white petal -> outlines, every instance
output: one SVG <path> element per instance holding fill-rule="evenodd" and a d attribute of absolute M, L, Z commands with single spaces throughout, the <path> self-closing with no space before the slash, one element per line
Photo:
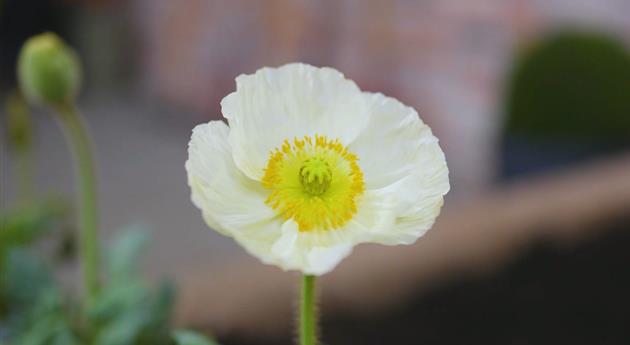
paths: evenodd
<path fill-rule="evenodd" d="M 352 252 L 353 244 L 341 243 L 337 245 L 328 247 L 315 247 L 310 250 L 307 257 L 308 267 L 307 274 L 316 275 L 321 275 L 329 272 L 337 266 L 341 260 L 348 256 Z"/>
<path fill-rule="evenodd" d="M 231 129 L 229 139 L 237 166 L 250 178 L 260 180 L 271 151 L 281 145 L 284 140 L 316 134 L 325 135 L 332 139 L 339 139 L 344 145 L 355 139 L 367 122 L 365 101 L 360 91 L 354 82 L 344 78 L 343 74 L 331 68 L 318 68 L 304 64 L 295 63 L 282 66 L 278 68 L 264 68 L 251 75 L 241 75 L 236 78 L 237 90 L 226 97 L 221 102 L 223 116 L 227 118 Z"/>
<path fill-rule="evenodd" d="M 371 232 L 369 241 L 387 244 L 407 244 L 412 243 L 429 229 L 438 215 L 443 202 L 443 196 L 449 191 L 448 170 L 444 155 L 429 127 L 421 121 L 416 111 L 394 99 L 381 94 L 363 93 L 369 105 L 370 121 L 361 134 L 349 147 L 359 158 L 359 164 L 363 170 L 366 186 L 366 197 L 359 206 L 359 211 L 351 226 L 363 228 Z M 360 210 L 365 209 L 381 213 L 379 217 L 371 216 L 370 212 Z M 391 224 L 384 223 L 383 219 L 391 219 Z"/>
<path fill-rule="evenodd" d="M 229 235 L 243 227 L 263 222 L 275 216 L 274 212 L 264 204 L 266 192 L 260 184 L 246 177 L 235 165 L 232 158 L 230 146 L 227 139 L 229 131 L 228 125 L 220 121 L 213 121 L 195 127 L 189 145 L 188 152 L 189 156 L 185 166 L 188 174 L 188 182 L 192 192 L 191 199 L 196 206 L 202 210 L 203 216 L 210 227 L 225 234 Z"/>
<path fill-rule="evenodd" d="M 299 235 L 299 233 L 296 222 L 291 221 L 287 221 L 282 224 L 281 231 L 281 236 L 276 240 L 271 249 L 272 254 L 280 258 L 289 258 L 293 253 L 294 247 Z"/>
<path fill-rule="evenodd" d="M 258 258 L 265 263 L 277 266 L 285 270 L 298 270 L 305 274 L 321 275 L 330 271 L 344 258 L 349 255 L 354 244 L 349 237 L 332 238 L 337 231 L 314 233 L 299 232 L 297 223 L 292 220 L 288 220 L 283 223 L 278 219 L 268 223 L 252 226 L 237 234 L 235 238 L 250 254 Z"/>

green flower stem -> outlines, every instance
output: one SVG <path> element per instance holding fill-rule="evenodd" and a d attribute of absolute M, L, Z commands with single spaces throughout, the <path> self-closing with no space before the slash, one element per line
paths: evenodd
<path fill-rule="evenodd" d="M 62 127 L 73 153 L 78 171 L 80 182 L 79 188 L 81 208 L 79 214 L 79 254 L 84 286 L 84 308 L 94 299 L 99 287 L 99 265 L 100 257 L 98 243 L 98 221 L 94 165 L 91 150 L 91 142 L 80 114 L 73 104 L 62 104 L 55 107 Z"/>
<path fill-rule="evenodd" d="M 317 318 L 316 307 L 315 284 L 316 277 L 312 275 L 303 275 L 301 296 L 300 313 L 300 324 L 299 333 L 300 345 L 317 345 Z"/>

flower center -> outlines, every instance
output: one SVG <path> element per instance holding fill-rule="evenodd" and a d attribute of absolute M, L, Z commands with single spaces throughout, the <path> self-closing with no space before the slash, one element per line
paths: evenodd
<path fill-rule="evenodd" d="M 292 143 L 285 139 L 282 145 L 271 152 L 262 180 L 263 186 L 271 192 L 265 202 L 286 220 L 293 219 L 303 232 L 334 229 L 343 226 L 356 214 L 358 197 L 363 194 L 364 188 L 363 174 L 357 163 L 358 158 L 337 140 L 331 140 L 324 136 L 306 136 L 302 139 L 294 139 Z"/>
<path fill-rule="evenodd" d="M 299 172 L 300 182 L 306 192 L 312 195 L 317 196 L 322 194 L 327 191 L 331 184 L 332 180 L 332 170 L 329 165 L 325 160 L 318 157 L 315 157 L 305 160 Z"/>

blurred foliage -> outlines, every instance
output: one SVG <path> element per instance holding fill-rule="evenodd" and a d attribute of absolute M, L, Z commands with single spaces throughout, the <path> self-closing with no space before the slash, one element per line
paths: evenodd
<path fill-rule="evenodd" d="M 67 215 L 69 210 L 66 204 L 58 199 L 51 199 L 46 201 L 23 204 L 8 210 L 0 210 L 0 224 L 2 224 L 2 231 L 0 231 L 0 263 L 5 256 L 9 248 L 13 247 L 29 245 L 58 225 Z"/>
<path fill-rule="evenodd" d="M 46 344 L 55 345 L 80 345 L 72 329 L 72 315 L 55 284 L 48 267 L 37 257 L 23 249 L 13 249 L 9 254 L 6 276 L 7 296 L 9 315 L 6 322 L 8 333 L 9 344 L 32 345 Z"/>
<path fill-rule="evenodd" d="M 114 243 L 108 252 L 106 269 L 109 279 L 106 285 L 102 287 L 97 299 L 88 313 L 91 322 L 97 329 L 93 344 L 98 345 L 153 345 L 170 344 L 169 335 L 170 316 L 174 299 L 174 290 L 170 283 L 164 283 L 155 291 L 141 278 L 140 269 L 140 257 L 147 242 L 148 238 L 147 232 L 134 229 L 124 232 Z"/>
<path fill-rule="evenodd" d="M 57 223 L 67 215 L 68 208 L 58 200 L 47 202 L 31 202 L 34 180 L 30 178 L 35 169 L 29 163 L 33 137 L 30 110 L 18 92 L 7 98 L 8 126 L 7 138 L 18 162 L 15 175 L 23 184 L 24 202 L 14 209 L 0 211 L 0 344 L 5 345 L 217 345 L 201 335 L 190 331 L 172 331 L 171 326 L 175 289 L 171 283 L 164 282 L 155 289 L 141 276 L 141 257 L 149 238 L 148 233 L 142 229 L 132 228 L 122 231 L 105 256 L 105 282 L 99 286 L 98 260 L 89 260 L 99 255 L 88 256 L 83 267 L 94 267 L 84 277 L 95 277 L 82 285 L 89 291 L 87 302 L 79 305 L 75 291 L 66 291 L 56 279 L 55 262 L 43 256 L 39 247 L 33 247 L 34 243 L 55 228 Z M 46 33 L 29 39 L 20 53 L 18 72 L 23 95 L 32 102 L 56 106 L 73 100 L 79 90 L 81 69 L 78 57 L 56 34 Z M 85 144 L 89 142 L 76 117 L 77 123 L 70 124 L 76 137 L 78 161 L 83 178 L 80 188 L 84 191 L 83 209 L 92 207 L 91 214 L 95 220 L 93 178 L 90 169 L 91 155 Z M 74 240 L 63 234 L 57 238 L 65 250 L 72 251 Z M 94 230 L 87 253 L 99 253 Z M 71 111 L 64 115 L 77 115 Z"/>
<path fill-rule="evenodd" d="M 0 233 L 0 319 L 6 314 L 9 302 L 8 296 L 9 282 L 9 270 L 15 267 L 9 261 L 10 255 L 12 250 L 28 246 L 34 243 L 60 225 L 67 216 L 69 210 L 66 204 L 58 199 L 51 199 L 45 201 L 21 204 L 11 209 L 5 210 L 0 210 L 0 223 L 2 226 Z"/>
<path fill-rule="evenodd" d="M 517 60 L 508 87 L 506 110 L 507 119 L 506 128 L 508 133 L 537 138 L 566 138 L 583 141 L 603 140 L 610 143 L 627 142 L 630 137 L 630 55 L 623 44 L 603 34 L 567 31 L 550 36 L 524 51 Z"/>
<path fill-rule="evenodd" d="M 141 257 L 149 238 L 147 231 L 137 228 L 130 228 L 122 232 L 109 249 L 106 258 L 106 271 L 108 279 L 91 307 L 84 314 L 71 298 L 65 296 L 54 279 L 51 265 L 46 263 L 35 253 L 17 245 L 27 244 L 49 228 L 53 212 L 48 208 L 40 206 L 15 211 L 3 216 L 3 224 L 7 224 L 6 231 L 2 230 L 2 254 L 5 259 L 2 265 L 2 298 L 7 312 L 0 319 L 0 344 L 5 340 L 11 345 L 158 345 L 217 345 L 200 335 L 189 331 L 171 332 L 171 318 L 175 292 L 174 287 L 167 281 L 154 290 L 141 276 Z"/>

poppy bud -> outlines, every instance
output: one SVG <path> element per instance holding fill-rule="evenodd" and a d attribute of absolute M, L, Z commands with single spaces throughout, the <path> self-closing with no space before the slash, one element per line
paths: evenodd
<path fill-rule="evenodd" d="M 25 42 L 19 56 L 17 72 L 20 86 L 24 95 L 30 102 L 40 105 L 56 105 L 74 101 L 79 89 L 81 80 L 81 68 L 79 59 L 73 50 L 54 33 L 44 33 L 39 35 L 32 37 Z"/>

